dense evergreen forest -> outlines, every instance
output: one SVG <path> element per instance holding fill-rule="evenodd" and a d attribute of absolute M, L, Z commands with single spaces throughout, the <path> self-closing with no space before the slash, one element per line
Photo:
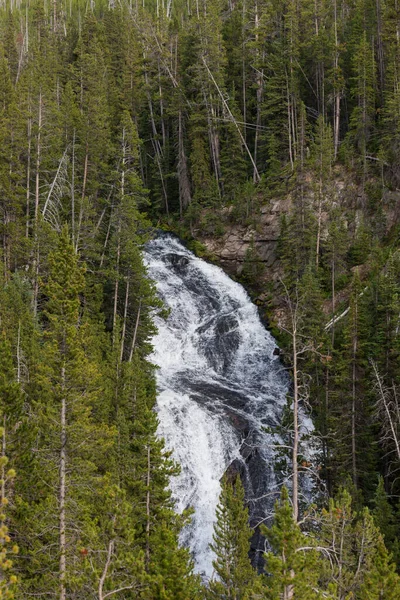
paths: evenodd
<path fill-rule="evenodd" d="M 400 556 L 400 266 L 398 213 L 400 178 L 400 6 L 397 0 L 144 0 L 136 2 L 2 0 L 0 8 L 0 282 L 0 399 L 1 433 L 0 598 L 19 598 L 176 600 L 217 599 L 248 600 L 265 599 L 398 600 Z M 241 481 L 223 480 L 214 541 L 216 579 L 207 584 L 194 574 L 189 552 L 178 545 L 179 532 L 191 514 L 175 515 L 167 483 L 179 470 L 157 435 L 155 372 L 150 361 L 153 311 L 164 312 L 143 265 L 140 249 L 154 227 L 164 227 L 188 238 L 221 235 L 226 222 L 256 226 L 262 204 L 290 195 L 292 208 L 282 219 L 279 246 L 279 284 L 274 289 L 270 315 L 292 375 L 286 429 L 291 448 L 287 457 L 294 476 L 277 503 L 274 520 L 262 527 L 268 542 L 264 573 L 256 573 L 248 559 L 250 532 Z M 318 465 L 311 465 L 321 491 L 313 507 L 303 505 L 297 488 L 298 474 L 311 466 L 299 450 L 301 406 L 312 412 L 320 451 Z M 256 256 L 250 256 L 244 276 L 250 287 L 259 285 L 260 271 Z"/>

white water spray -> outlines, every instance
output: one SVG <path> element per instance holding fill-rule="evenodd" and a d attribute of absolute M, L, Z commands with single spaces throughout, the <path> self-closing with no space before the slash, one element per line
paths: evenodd
<path fill-rule="evenodd" d="M 278 358 L 273 354 L 276 342 L 260 321 L 257 309 L 241 285 L 233 281 L 219 268 L 196 257 L 175 238 L 165 235 L 149 242 L 145 250 L 145 259 L 150 277 L 156 282 L 158 293 L 171 312 L 166 320 L 156 319 L 158 334 L 153 338 L 154 351 L 151 360 L 157 365 L 159 432 L 181 466 L 182 473 L 171 481 L 171 487 L 179 512 L 190 505 L 195 509 L 192 523 L 184 533 L 183 542 L 191 547 L 198 572 L 211 577 L 213 556 L 209 548 L 220 490 L 220 478 L 234 461 L 244 480 L 253 524 L 261 521 L 272 504 L 278 486 L 274 467 L 276 436 L 266 432 L 265 427 L 276 427 L 280 421 L 288 389 L 288 379 Z"/>

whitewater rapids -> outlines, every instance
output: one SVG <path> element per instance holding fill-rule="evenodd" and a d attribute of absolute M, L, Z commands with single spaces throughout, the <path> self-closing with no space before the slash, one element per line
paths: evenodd
<path fill-rule="evenodd" d="M 191 525 L 184 531 L 182 540 L 192 551 L 197 571 L 207 577 L 211 577 L 213 555 L 209 547 L 212 537 L 221 478 L 229 466 L 240 472 L 246 491 L 252 526 L 261 522 L 271 510 L 279 488 L 276 445 L 282 442 L 279 436 L 270 431 L 279 425 L 287 396 L 289 380 L 278 357 L 273 354 L 277 343 L 260 321 L 257 309 L 242 286 L 228 277 L 220 268 L 197 257 L 172 236 L 162 235 L 146 244 L 144 256 L 150 278 L 156 283 L 158 294 L 170 312 L 167 319 L 156 318 L 157 334 L 153 339 L 154 352 L 150 359 L 157 367 L 159 432 L 181 467 L 181 474 L 172 480 L 171 487 L 178 512 L 190 506 L 195 509 Z"/>

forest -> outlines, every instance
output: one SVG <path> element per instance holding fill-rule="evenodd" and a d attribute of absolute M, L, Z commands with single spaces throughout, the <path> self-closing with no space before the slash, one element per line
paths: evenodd
<path fill-rule="evenodd" d="M 128 0 L 2 0 L 0 4 L 0 420 L 0 598 L 79 600 L 223 600 L 398 600 L 400 596 L 400 49 L 400 6 L 397 0 Z M 166 314 L 144 267 L 141 249 L 156 228 L 174 232 L 201 254 L 203 236 L 220 237 L 231 222 L 258 229 L 261 208 L 285 196 L 292 208 L 281 216 L 277 279 L 262 307 L 292 378 L 285 421 L 292 481 L 276 503 L 274 517 L 260 526 L 267 541 L 262 573 L 249 561 L 251 531 L 241 478 L 224 477 L 214 534 L 215 578 L 207 582 L 195 573 L 190 552 L 179 544 L 179 534 L 190 518 L 190 510 L 176 515 L 168 483 L 180 470 L 157 433 L 155 366 L 150 361 L 154 314 Z M 300 453 L 302 410 L 312 414 L 320 453 L 314 466 Z M 242 280 L 253 295 L 260 294 L 265 265 L 250 251 Z M 312 471 L 319 491 L 313 505 L 303 505 L 297 483 L 307 468 Z"/>

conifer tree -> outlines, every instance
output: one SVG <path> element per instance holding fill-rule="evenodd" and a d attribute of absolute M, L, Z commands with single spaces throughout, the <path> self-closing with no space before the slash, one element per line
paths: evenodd
<path fill-rule="evenodd" d="M 320 260 L 321 237 L 322 223 L 322 213 L 326 210 L 329 205 L 330 196 L 332 196 L 329 184 L 332 172 L 332 166 L 334 158 L 334 151 L 331 127 L 325 123 L 321 115 L 317 121 L 316 134 L 313 151 L 314 151 L 315 170 L 317 175 L 318 181 L 316 188 L 316 196 L 317 200 L 316 205 L 317 222 L 316 245 L 316 267 L 318 268 Z"/>
<path fill-rule="evenodd" d="M 301 600 L 319 600 L 328 597 L 323 590 L 319 588 L 318 583 L 321 567 L 319 555 L 315 548 L 316 544 L 312 539 L 308 538 L 302 533 L 298 524 L 293 518 L 293 511 L 289 501 L 287 489 L 283 486 L 280 500 L 275 506 L 274 524 L 269 528 L 263 527 L 263 532 L 273 550 L 266 553 L 266 570 L 269 575 L 266 581 L 266 597 L 271 599 L 280 598 L 288 599 L 292 597 Z"/>
<path fill-rule="evenodd" d="M 385 490 L 384 481 L 383 477 L 380 476 L 373 501 L 373 508 L 372 513 L 375 523 L 383 537 L 386 548 L 391 552 L 395 561 L 398 564 L 400 556 L 399 542 L 396 535 L 397 533 L 397 528 L 396 517 Z"/>
<path fill-rule="evenodd" d="M 142 552 L 146 577 L 146 586 L 141 590 L 136 592 L 136 598 L 166 600 L 185 600 L 189 598 L 196 598 L 200 588 L 199 580 L 193 573 L 193 566 L 188 550 L 179 547 L 179 534 L 186 521 L 186 517 L 177 515 L 174 510 L 174 505 L 168 485 L 170 477 L 178 474 L 179 468 L 171 458 L 171 453 L 165 450 L 164 441 L 157 436 L 158 419 L 154 410 L 155 398 L 155 391 L 153 367 L 142 358 L 138 349 L 134 354 L 132 361 L 124 364 L 123 386 L 124 394 L 120 394 L 116 423 L 119 431 L 118 462 L 119 480 L 123 488 L 127 490 L 127 501 L 131 502 L 133 507 L 132 517 L 135 529 L 136 547 Z"/>
<path fill-rule="evenodd" d="M 23 400 L 20 386 L 15 377 L 10 345 L 3 334 L 0 340 L 0 434 L 1 451 L 0 462 L 0 503 L 1 507 L 0 522 L 0 597 L 8 599 L 15 599 L 16 586 L 18 579 L 15 573 L 14 559 L 20 550 L 15 542 L 15 525 L 12 520 L 13 500 L 13 490 L 16 476 L 15 465 L 18 449 L 18 443 L 15 437 L 18 422 L 21 418 Z M 12 461 L 8 460 L 11 455 Z"/>
<path fill-rule="evenodd" d="M 12 540 L 12 529 L 10 529 L 9 510 L 9 497 L 7 488 L 9 488 L 16 476 L 15 469 L 8 469 L 8 459 L 5 453 L 5 449 L 6 430 L 4 425 L 0 429 L 0 434 L 3 440 L 2 454 L 0 458 L 1 491 L 0 496 L 1 507 L 0 522 L 0 597 L 8 600 L 12 600 L 16 597 L 15 594 L 18 590 L 18 578 L 14 571 L 14 557 L 18 555 L 19 549 L 18 545 Z"/>
<path fill-rule="evenodd" d="M 80 307 L 80 297 L 84 289 L 84 274 L 69 238 L 68 230 L 64 226 L 57 248 L 49 257 L 50 271 L 44 289 L 47 299 L 41 353 L 28 391 L 34 417 L 32 421 L 36 430 L 34 471 L 32 475 L 39 483 L 21 497 L 19 504 L 20 536 L 35 555 L 35 561 L 28 569 L 22 585 L 24 590 L 34 591 L 39 596 L 57 593 L 62 600 L 72 593 L 84 595 L 89 583 L 79 561 L 79 546 L 89 547 L 95 542 L 90 516 L 95 498 L 94 488 L 102 476 L 108 450 L 113 443 L 114 431 L 105 424 L 96 422 L 93 405 L 101 399 L 98 367 L 87 357 L 85 328 Z M 40 564 L 40 575 L 35 573 L 35 564 Z"/>
<path fill-rule="evenodd" d="M 399 578 L 395 572 L 395 568 L 384 544 L 382 536 L 374 523 L 373 517 L 367 508 L 362 509 L 358 514 L 352 508 L 352 500 L 348 491 L 342 489 L 336 500 L 330 500 L 329 509 L 322 512 L 322 525 L 320 537 L 320 541 L 326 548 L 330 549 L 331 561 L 324 561 L 326 570 L 321 579 L 327 587 L 334 587 L 337 598 L 355 597 L 364 599 L 395 598 L 398 592 Z"/>
<path fill-rule="evenodd" d="M 373 51 L 367 37 L 367 32 L 364 30 L 361 35 L 358 47 L 354 55 L 355 85 L 356 105 L 353 111 L 350 121 L 349 134 L 349 138 L 357 147 L 357 154 L 360 165 L 360 169 L 364 182 L 367 175 L 367 151 L 372 132 L 373 124 L 373 118 L 375 110 L 375 77 L 376 77 Z"/>
<path fill-rule="evenodd" d="M 260 597 L 261 587 L 261 581 L 251 564 L 249 559 L 250 541 L 253 532 L 248 523 L 248 511 L 245 505 L 244 488 L 238 475 L 232 483 L 226 474 L 222 481 L 220 498 L 216 513 L 216 521 L 214 528 L 213 543 L 209 546 L 216 556 L 213 562 L 216 578 L 210 581 L 207 596 L 210 600 L 226 598 L 234 600 L 253 600 Z"/>
<path fill-rule="evenodd" d="M 366 441 L 363 445 L 361 440 L 367 440 L 371 430 L 371 419 L 372 407 L 371 396 L 367 394 L 365 387 L 367 385 L 366 372 L 368 365 L 366 353 L 366 335 L 367 329 L 365 301 L 362 292 L 362 285 L 357 268 L 353 274 L 349 312 L 348 318 L 344 326 L 343 344 L 340 363 L 336 363 L 337 373 L 336 382 L 338 386 L 334 396 L 340 399 L 335 409 L 336 424 L 341 423 L 342 432 L 347 431 L 346 435 L 341 435 L 333 451 L 341 477 L 346 477 L 346 473 L 350 470 L 354 485 L 361 485 L 364 481 L 368 489 L 369 481 L 362 480 L 369 460 L 373 464 L 375 457 L 373 452 L 366 453 Z M 362 452 L 362 462 L 359 460 Z"/>
<path fill-rule="evenodd" d="M 389 600 L 396 600 L 400 593 L 400 579 L 396 572 L 395 564 L 391 561 L 391 557 L 387 550 L 382 537 L 377 534 L 377 539 L 375 543 L 375 550 L 369 561 L 364 578 L 358 597 L 362 600 L 379 600 L 382 598 Z"/>

